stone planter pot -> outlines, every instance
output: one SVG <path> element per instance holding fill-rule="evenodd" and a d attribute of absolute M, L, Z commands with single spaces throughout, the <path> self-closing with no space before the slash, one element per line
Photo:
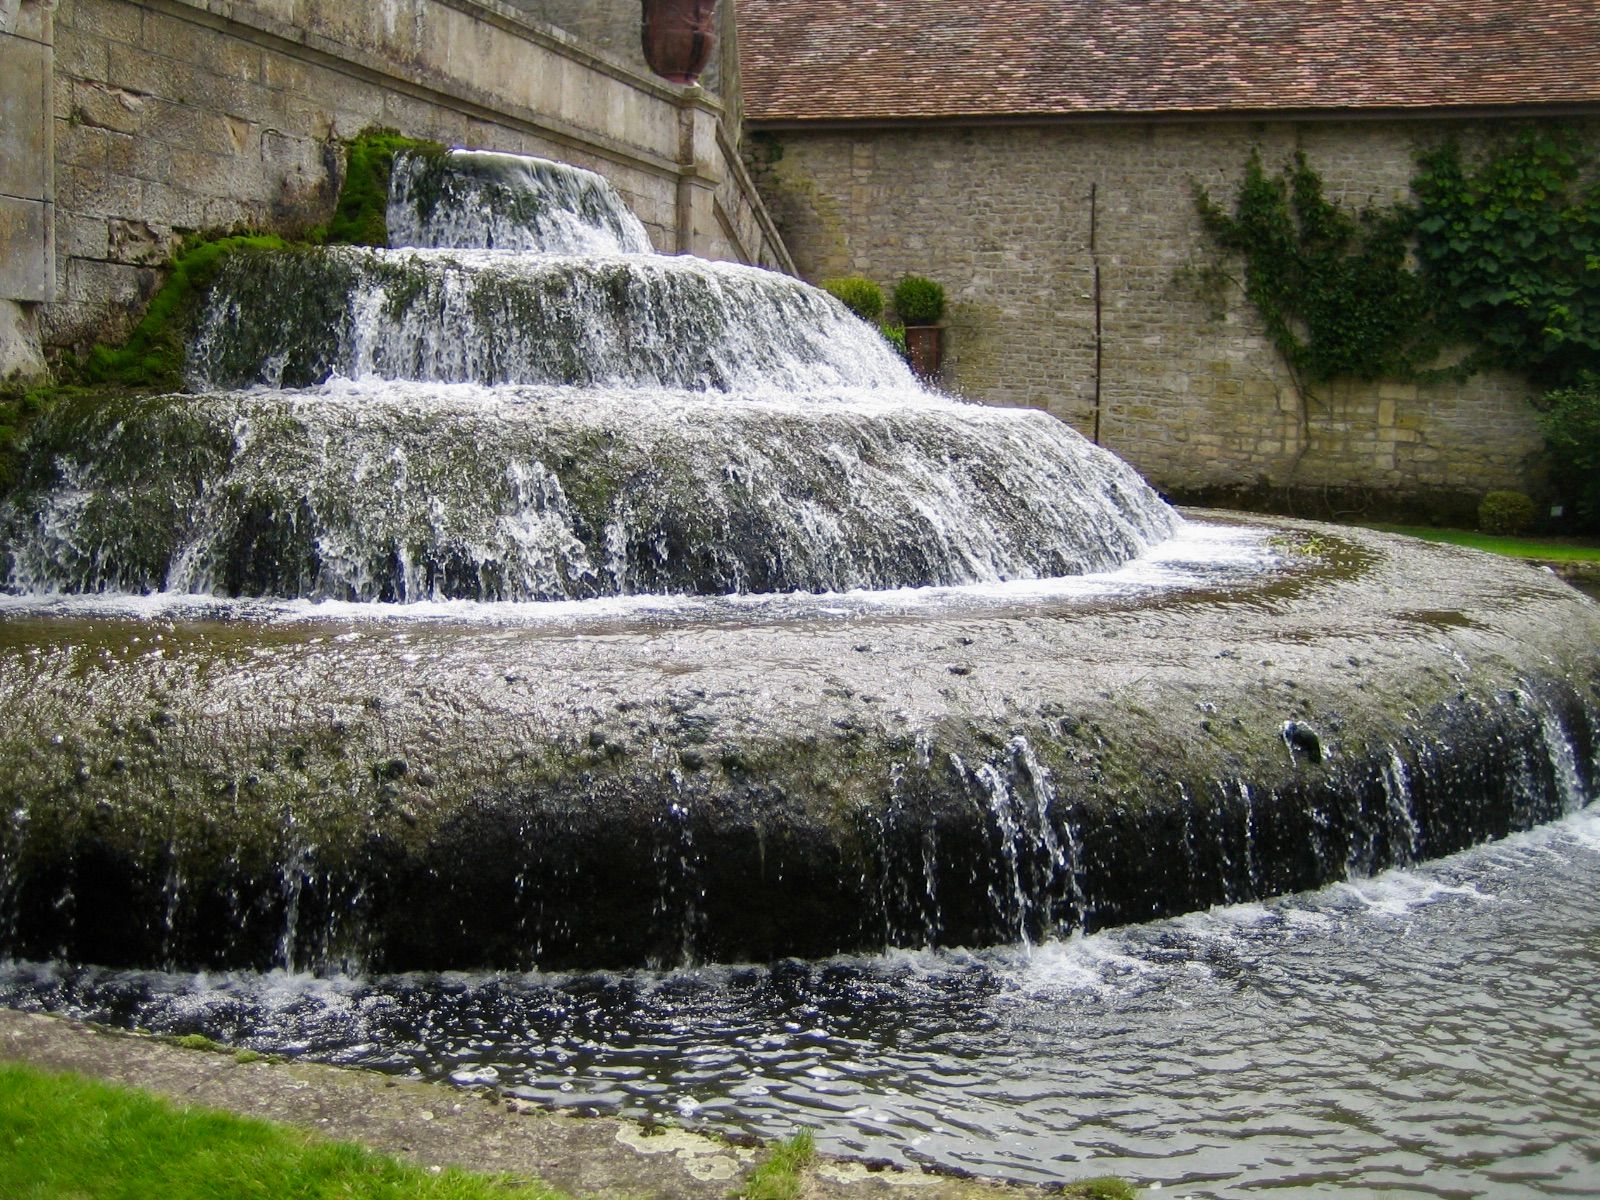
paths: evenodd
<path fill-rule="evenodd" d="M 653 72 L 672 83 L 693 84 L 707 65 L 715 42 L 716 25 L 715 20 L 716 0 L 643 0 L 642 37 L 644 55 Z"/>
<path fill-rule="evenodd" d="M 942 370 L 943 348 L 942 341 L 943 327 L 936 325 L 908 325 L 905 329 L 907 352 L 913 372 L 921 379 L 928 381 L 937 381 Z"/>

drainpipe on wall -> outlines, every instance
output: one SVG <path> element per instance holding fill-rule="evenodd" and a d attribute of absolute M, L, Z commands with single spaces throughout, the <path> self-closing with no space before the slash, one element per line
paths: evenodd
<path fill-rule="evenodd" d="M 1097 445 L 1101 444 L 1103 352 L 1103 313 L 1102 282 L 1097 237 L 1097 183 L 1091 183 L 1090 204 L 1090 227 L 1089 246 L 1092 268 L 1092 283 L 1094 318 L 1094 359 L 1092 413 L 1092 442 Z"/>
<path fill-rule="evenodd" d="M 47 369 L 40 343 L 37 306 L 55 299 L 53 104 L 53 15 L 57 0 L 0 0 L 0 110 L 6 117 L 0 128 L 0 378 L 43 375 Z"/>

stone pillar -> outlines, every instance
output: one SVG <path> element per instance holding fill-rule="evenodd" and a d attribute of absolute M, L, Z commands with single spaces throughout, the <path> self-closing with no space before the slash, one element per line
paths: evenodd
<path fill-rule="evenodd" d="M 722 117 L 721 106 L 696 87 L 689 87 L 679 102 L 679 136 L 676 253 L 712 256 L 717 233 L 715 203 L 715 193 L 722 180 L 717 130 Z"/>
<path fill-rule="evenodd" d="M 54 188 L 52 97 L 54 60 L 52 19 L 57 0 L 0 0 L 0 378 L 42 375 L 46 368 L 39 342 L 37 306 L 55 297 Z"/>

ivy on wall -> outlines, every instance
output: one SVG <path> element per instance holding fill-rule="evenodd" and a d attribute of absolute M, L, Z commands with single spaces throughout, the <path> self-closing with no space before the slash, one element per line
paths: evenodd
<path fill-rule="evenodd" d="M 1600 370 L 1600 182 L 1595 155 L 1570 128 L 1529 129 L 1512 145 L 1475 163 L 1466 162 L 1458 146 L 1447 145 L 1424 156 L 1412 185 L 1417 197 L 1414 224 L 1417 256 L 1436 300 L 1432 313 L 1445 335 L 1474 347 L 1475 364 L 1504 366 L 1546 386 L 1570 383 L 1586 370 Z"/>
<path fill-rule="evenodd" d="M 1426 303 L 1427 284 L 1407 263 L 1413 220 L 1409 209 L 1367 210 L 1353 216 L 1325 198 L 1321 180 L 1301 153 L 1277 176 L 1268 175 L 1258 154 L 1253 152 L 1230 214 L 1197 187 L 1196 200 L 1203 223 L 1219 247 L 1239 253 L 1244 263 L 1243 289 L 1265 323 L 1269 335 L 1297 378 L 1321 383 L 1341 376 L 1367 379 L 1411 373 L 1434 350 L 1433 329 L 1416 319 Z"/>
<path fill-rule="evenodd" d="M 1299 395 L 1300 454 L 1309 446 L 1309 386 L 1337 379 L 1460 377 L 1488 367 L 1509 369 L 1549 392 L 1539 401 L 1557 486 L 1590 524 L 1600 527 L 1600 496 L 1586 476 L 1600 454 L 1600 274 L 1600 156 L 1570 126 L 1529 126 L 1473 159 L 1450 143 L 1421 155 L 1409 203 L 1352 214 L 1326 199 L 1321 179 L 1301 153 L 1274 176 L 1253 152 L 1230 210 L 1197 186 L 1195 196 L 1201 221 L 1216 247 L 1243 262 L 1241 285 L 1289 369 Z M 1461 348 L 1466 354 L 1448 368 L 1436 365 L 1444 347 Z"/>
<path fill-rule="evenodd" d="M 1253 153 L 1230 212 L 1197 187 L 1196 201 L 1202 222 L 1218 248 L 1241 256 L 1244 266 L 1243 288 L 1290 367 L 1305 380 L 1401 378 L 1422 374 L 1443 345 L 1462 344 L 1470 354 L 1457 370 L 1505 366 L 1544 386 L 1564 384 L 1600 367 L 1600 163 L 1571 128 L 1543 126 L 1525 130 L 1474 161 L 1452 143 L 1423 154 L 1412 182 L 1415 202 L 1352 215 L 1326 199 L 1321 180 L 1302 153 L 1274 177 Z"/>

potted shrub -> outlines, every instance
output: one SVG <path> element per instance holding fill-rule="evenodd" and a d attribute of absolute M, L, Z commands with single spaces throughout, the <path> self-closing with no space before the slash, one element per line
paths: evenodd
<path fill-rule="evenodd" d="M 905 326 L 907 353 L 914 372 L 923 379 L 932 380 L 939 378 L 942 363 L 942 326 L 938 325 L 944 314 L 946 301 L 943 286 L 921 276 L 907 275 L 893 288 L 892 299 L 894 310 Z"/>
<path fill-rule="evenodd" d="M 896 323 L 885 323 L 882 319 L 885 303 L 883 291 L 877 284 L 859 275 L 825 279 L 819 285 L 841 302 L 855 315 L 875 327 L 900 357 L 909 361 L 904 326 Z"/>
<path fill-rule="evenodd" d="M 859 275 L 825 279 L 819 286 L 842 302 L 852 313 L 869 323 L 877 324 L 882 313 L 885 302 L 882 290 L 877 284 Z"/>

